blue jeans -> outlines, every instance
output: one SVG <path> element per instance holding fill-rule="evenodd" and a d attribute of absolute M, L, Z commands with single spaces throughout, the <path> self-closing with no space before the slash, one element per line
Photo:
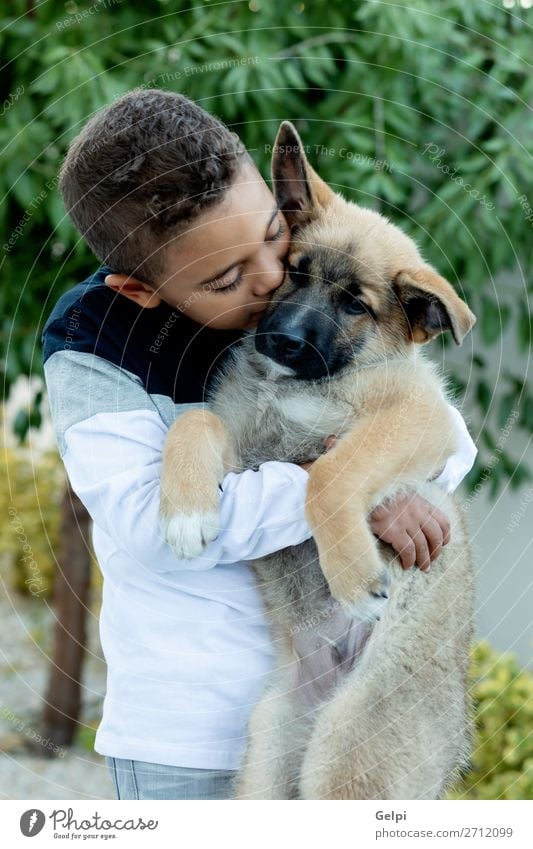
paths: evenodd
<path fill-rule="evenodd" d="M 232 781 L 236 774 L 236 770 L 209 770 L 163 765 L 140 761 L 106 757 L 105 759 L 111 773 L 117 800 L 197 800 L 228 799 L 232 798 Z"/>

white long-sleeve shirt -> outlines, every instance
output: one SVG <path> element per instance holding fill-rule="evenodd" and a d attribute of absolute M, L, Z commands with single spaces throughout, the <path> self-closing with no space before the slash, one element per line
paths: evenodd
<path fill-rule="evenodd" d="M 109 674 L 103 712 L 94 747 L 103 755 L 188 767 L 236 770 L 243 754 L 249 715 L 265 684 L 274 659 L 266 616 L 249 561 L 308 539 L 312 535 L 304 517 L 307 472 L 291 463 L 265 462 L 259 470 L 225 475 L 221 496 L 221 532 L 198 559 L 179 561 L 161 538 L 158 521 L 159 489 L 163 443 L 169 426 L 188 405 L 202 403 L 201 390 L 216 354 L 231 341 L 226 333 L 202 329 L 165 306 L 145 311 L 105 287 L 103 281 L 105 268 L 60 299 L 43 333 L 45 374 L 57 441 L 71 484 L 92 517 L 94 549 L 104 578 L 99 632 Z M 450 460 L 437 482 L 451 493 L 473 465 L 476 451 L 460 413 L 456 412 L 462 447 Z"/>

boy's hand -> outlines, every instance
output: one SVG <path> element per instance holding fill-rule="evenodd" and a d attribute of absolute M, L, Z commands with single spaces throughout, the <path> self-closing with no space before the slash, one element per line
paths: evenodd
<path fill-rule="evenodd" d="M 408 569 L 417 564 L 424 572 L 429 570 L 431 562 L 438 557 L 442 549 L 450 540 L 450 524 L 446 515 L 420 495 L 413 493 L 394 500 L 389 506 L 379 505 L 369 514 L 369 522 L 372 532 L 383 541 L 389 543 L 400 554 L 403 568 Z"/>

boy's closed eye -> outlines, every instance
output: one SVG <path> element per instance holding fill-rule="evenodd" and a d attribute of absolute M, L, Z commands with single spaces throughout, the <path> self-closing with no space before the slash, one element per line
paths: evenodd
<path fill-rule="evenodd" d="M 214 279 L 208 283 L 202 284 L 206 287 L 209 287 L 213 292 L 227 293 L 237 288 L 243 279 L 243 274 L 244 270 L 242 265 L 238 265 L 236 275 L 235 269 L 231 269 L 231 273 Z M 276 229 L 274 234 L 267 234 L 264 242 L 274 242 L 280 240 L 287 231 L 287 226 L 283 219 L 280 217 L 278 208 L 275 217 L 268 230 Z"/>

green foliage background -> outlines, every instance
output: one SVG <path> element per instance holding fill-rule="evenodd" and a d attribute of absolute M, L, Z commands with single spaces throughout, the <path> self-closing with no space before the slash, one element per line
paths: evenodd
<path fill-rule="evenodd" d="M 523 375 L 504 363 L 497 394 L 487 375 L 487 349 L 499 345 L 504 328 L 510 327 L 521 351 L 527 351 L 531 341 L 532 227 L 520 198 L 533 183 L 532 122 L 533 76 L 527 61 L 531 53 L 531 11 L 477 0 L 390 2 L 314 0 L 276 4 L 260 0 L 228 2 L 146 0 L 140 5 L 115 0 L 39 4 L 30 0 L 12 0 L 2 14 L 0 44 L 2 57 L 0 143 L 0 246 L 16 235 L 14 245 L 0 251 L 2 365 L 8 385 L 18 374 L 39 371 L 40 359 L 36 340 L 42 321 L 61 292 L 95 268 L 95 262 L 67 221 L 54 182 L 66 146 L 94 111 L 139 84 L 182 91 L 233 126 L 249 147 L 264 175 L 268 176 L 269 152 L 280 119 L 292 118 L 311 147 L 310 158 L 323 177 L 354 201 L 380 209 L 416 237 L 428 259 L 462 292 L 479 318 L 470 381 L 474 385 L 472 419 L 483 430 L 481 450 L 469 483 L 489 479 L 494 494 L 505 479 L 515 487 L 530 473 L 503 450 L 487 476 L 485 468 L 511 411 L 519 411 L 516 427 L 533 428 L 533 390 Z M 469 182 L 495 209 L 482 205 L 423 152 L 429 143 L 442 150 L 441 162 Z M 494 279 L 499 272 L 518 269 L 519 288 L 496 290 Z M 465 370 L 454 375 L 458 396 L 466 389 Z M 391 168 L 374 168 L 373 158 L 386 162 Z M 314 146 L 335 150 L 333 155 L 316 152 Z M 339 152 L 343 149 L 358 155 L 357 161 Z"/>

